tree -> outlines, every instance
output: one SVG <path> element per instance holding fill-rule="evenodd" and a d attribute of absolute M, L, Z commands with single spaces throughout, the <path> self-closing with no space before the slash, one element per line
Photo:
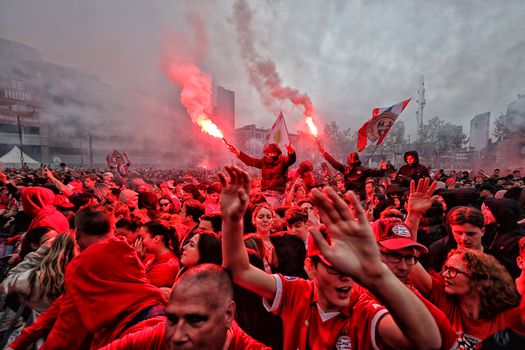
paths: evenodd
<path fill-rule="evenodd" d="M 462 127 L 443 121 L 437 116 L 432 118 L 425 124 L 421 125 L 418 131 L 418 138 L 416 142 L 417 149 L 427 157 L 432 158 L 434 162 L 440 154 L 462 150 L 467 141 L 467 137 L 462 131 Z"/>
<path fill-rule="evenodd" d="M 357 133 L 350 128 L 344 129 L 340 128 L 334 120 L 324 126 L 324 135 L 327 142 L 332 146 L 331 148 L 337 151 L 333 154 L 337 157 L 346 155 L 348 153 L 356 150 Z"/>
<path fill-rule="evenodd" d="M 492 133 L 492 134 L 496 139 L 496 141 L 500 141 L 504 139 L 506 133 L 506 129 L 505 125 L 507 120 L 506 115 L 502 114 L 494 120 L 494 129 Z"/>
<path fill-rule="evenodd" d="M 380 153 L 391 153 L 398 154 L 402 152 L 402 145 L 408 143 L 404 135 L 405 129 L 403 124 L 394 124 L 383 141 L 380 146 Z"/>

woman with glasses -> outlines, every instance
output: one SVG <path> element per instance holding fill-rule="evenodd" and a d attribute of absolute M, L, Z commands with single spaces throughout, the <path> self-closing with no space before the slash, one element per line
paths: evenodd
<path fill-rule="evenodd" d="M 166 196 L 162 196 L 157 202 L 157 210 L 159 213 L 163 213 L 174 214 L 175 212 L 173 203 L 170 197 Z"/>
<path fill-rule="evenodd" d="M 509 327 L 518 332 L 525 333 L 525 322 L 520 315 L 525 312 L 523 301 L 521 311 L 518 306 L 521 301 L 515 285 L 510 275 L 504 267 L 492 256 L 476 250 L 464 248 L 460 248 L 450 252 L 442 270 L 441 276 L 431 276 L 420 264 L 416 264 L 411 270 L 410 277 L 417 289 L 443 312 L 448 318 L 458 335 L 460 345 L 478 348 L 482 340 L 503 329 Z"/>

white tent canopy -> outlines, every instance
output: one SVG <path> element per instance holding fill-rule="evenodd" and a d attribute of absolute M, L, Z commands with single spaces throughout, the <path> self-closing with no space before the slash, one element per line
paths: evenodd
<path fill-rule="evenodd" d="M 20 157 L 21 151 L 19 147 L 15 145 L 11 150 L 1 157 L 0 158 L 0 162 L 6 164 L 19 164 L 21 165 Z M 23 151 L 23 156 L 24 162 L 28 164 L 29 165 L 39 165 L 40 163 L 32 158 L 24 152 Z"/>

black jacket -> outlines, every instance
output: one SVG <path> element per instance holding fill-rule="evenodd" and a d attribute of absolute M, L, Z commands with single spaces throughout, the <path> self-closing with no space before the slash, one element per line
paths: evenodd
<path fill-rule="evenodd" d="M 326 160 L 337 170 L 343 173 L 345 182 L 345 189 L 346 191 L 350 190 L 360 194 L 364 193 L 365 180 L 369 177 L 382 177 L 385 173 L 387 169 L 372 169 L 361 165 L 361 162 L 359 161 L 350 165 L 344 165 L 336 160 L 329 153 L 325 151 L 323 155 Z"/>
<path fill-rule="evenodd" d="M 403 185 L 407 186 L 410 182 L 410 180 L 414 180 L 417 186 L 418 180 L 422 178 L 429 177 L 429 173 L 427 167 L 419 163 L 419 156 L 417 151 L 409 151 L 404 154 L 405 162 L 409 155 L 414 156 L 415 160 L 414 164 L 411 165 L 407 164 L 404 165 L 399 169 L 397 177 L 397 181 Z"/>

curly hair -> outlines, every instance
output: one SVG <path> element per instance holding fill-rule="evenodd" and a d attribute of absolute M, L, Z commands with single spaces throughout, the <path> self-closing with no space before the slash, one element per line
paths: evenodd
<path fill-rule="evenodd" d="M 69 232 L 63 232 L 56 237 L 51 246 L 47 254 L 37 268 L 32 271 L 29 278 L 31 287 L 30 295 L 33 295 L 33 286 L 38 282 L 41 290 L 40 297 L 46 297 L 50 300 L 54 300 L 60 296 L 65 290 L 65 270 L 67 265 L 78 253 L 78 249 L 73 234 Z"/>
<path fill-rule="evenodd" d="M 458 248 L 449 253 L 448 258 L 454 255 L 460 255 L 470 273 L 473 286 L 478 292 L 480 297 L 480 319 L 489 319 L 502 312 L 519 305 L 520 297 L 517 291 L 514 281 L 506 269 L 495 257 L 476 250 L 463 248 Z"/>

